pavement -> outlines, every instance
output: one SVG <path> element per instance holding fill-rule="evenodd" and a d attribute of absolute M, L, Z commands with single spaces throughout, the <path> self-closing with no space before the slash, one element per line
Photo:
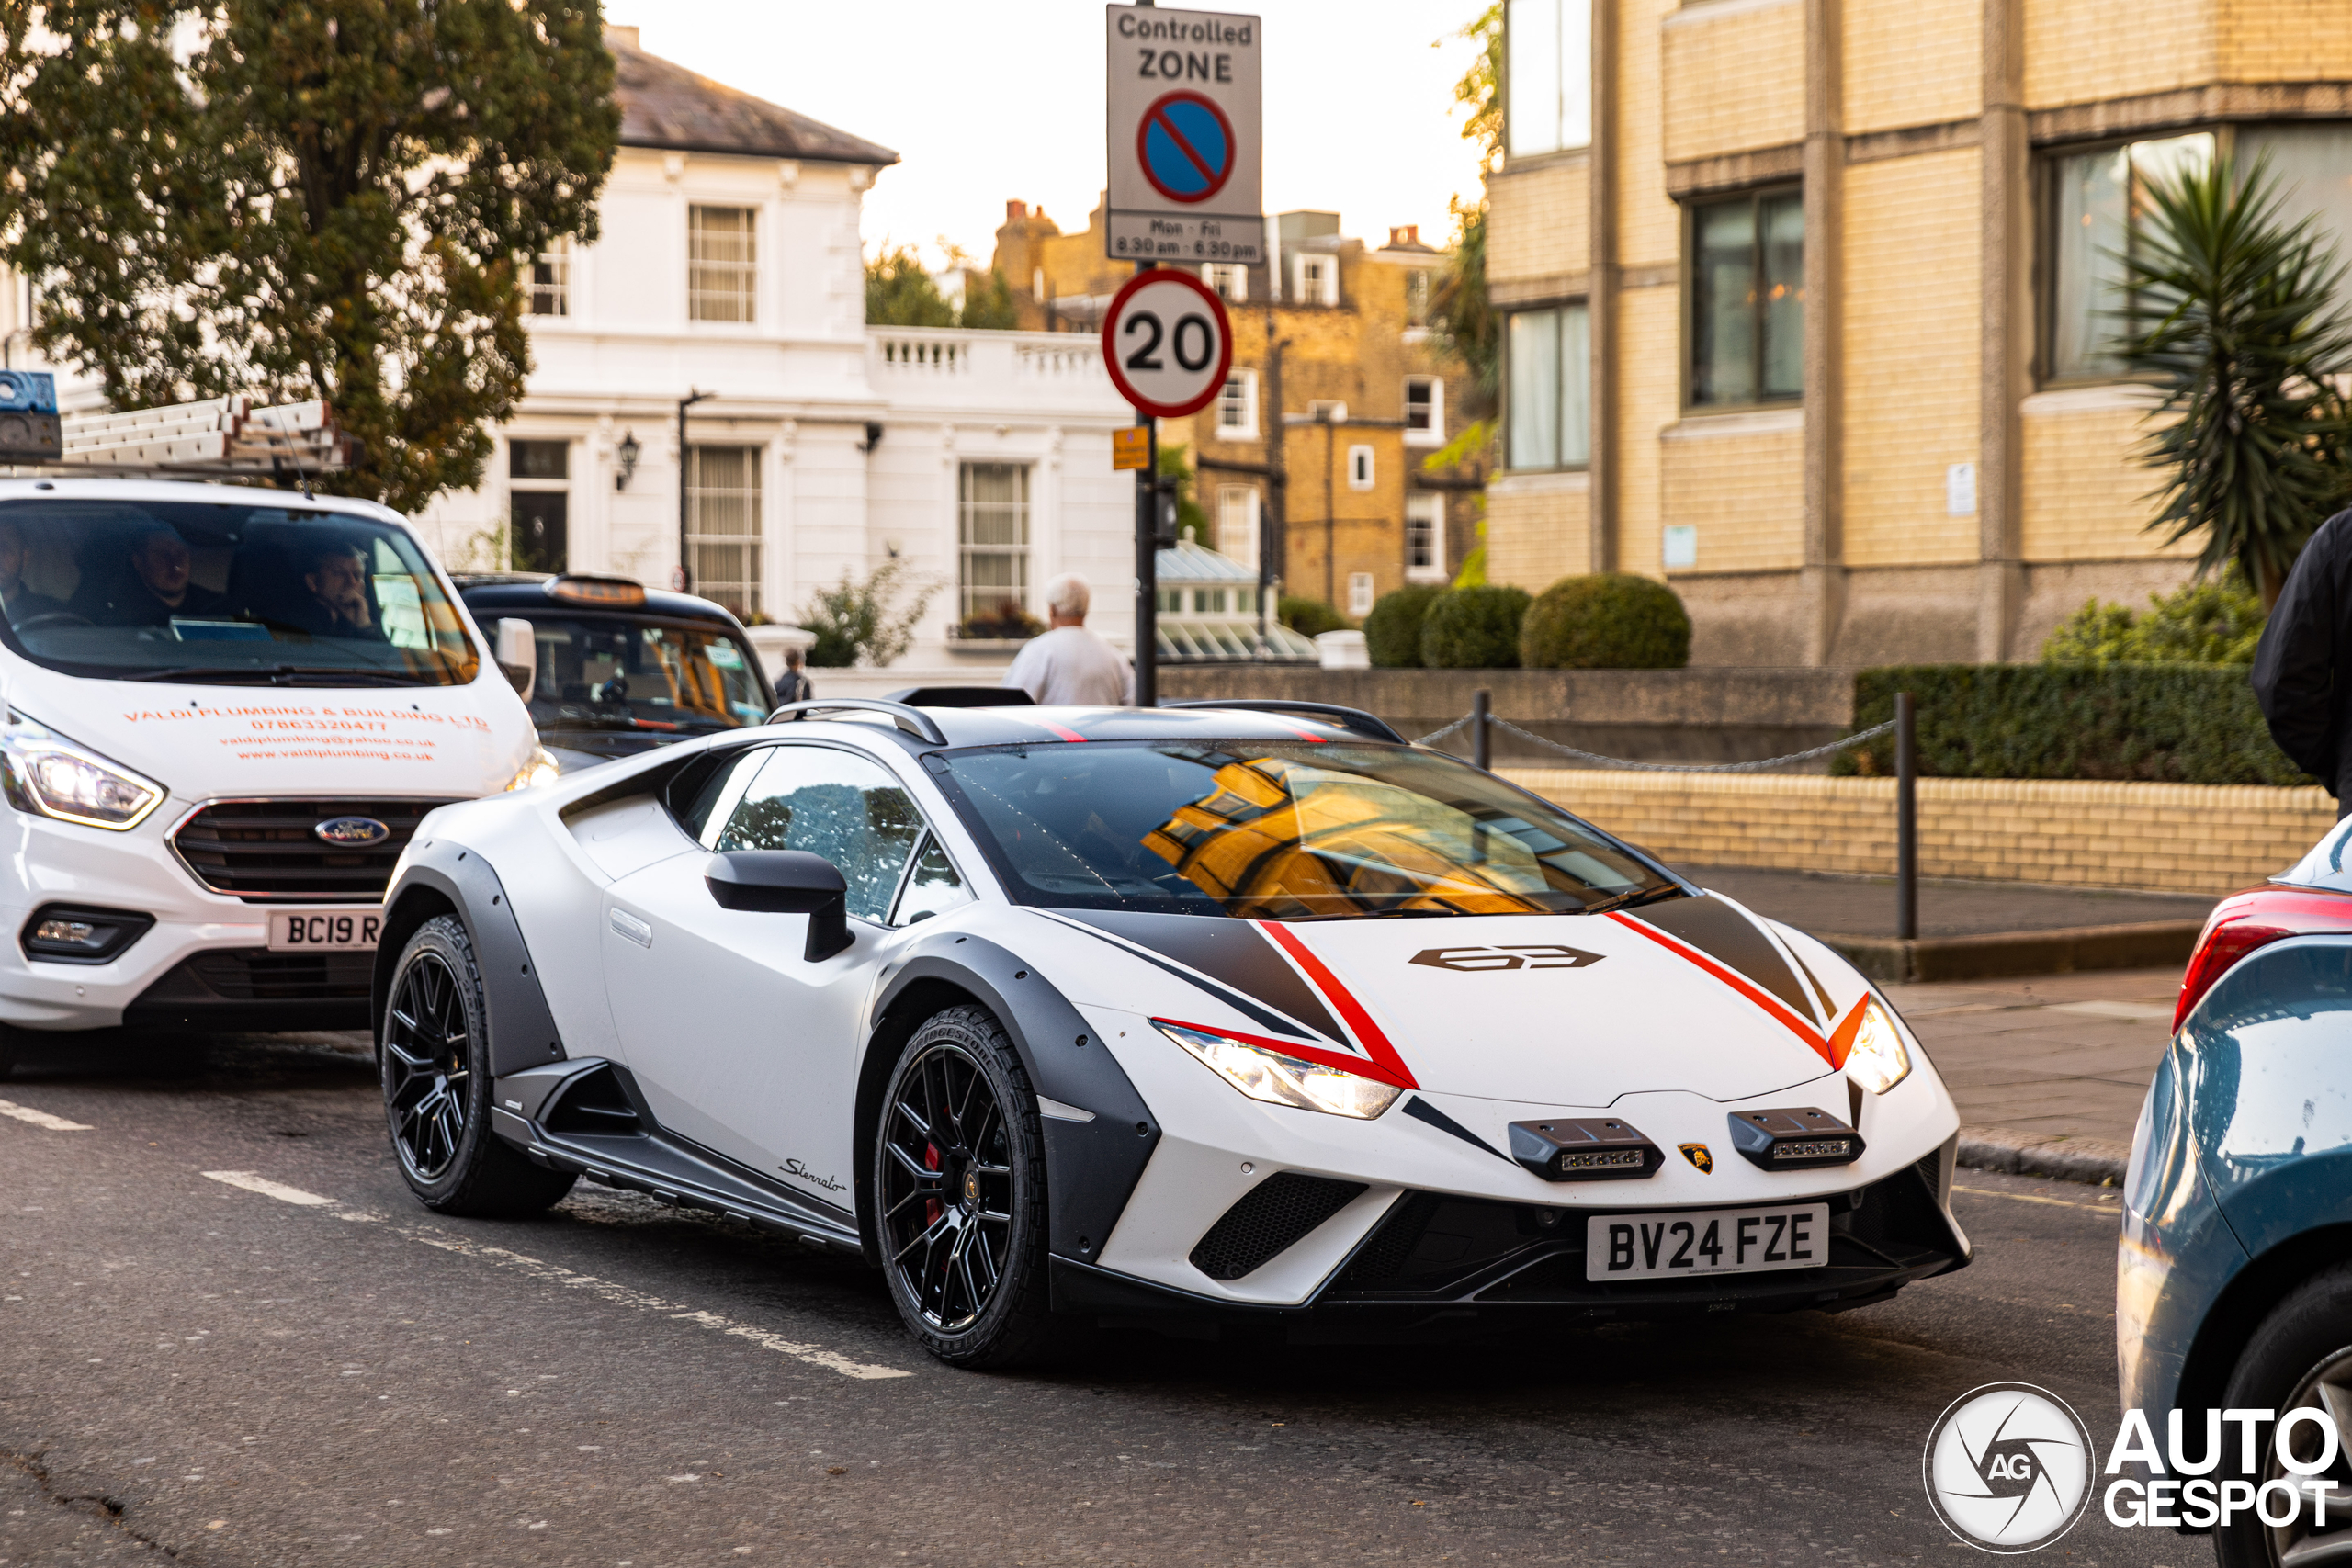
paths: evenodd
<path fill-rule="evenodd" d="M 1977 1249 L 1972 1267 L 1855 1312 L 1613 1325 L 1414 1348 L 1209 1343 L 1112 1334 L 1052 1371 L 986 1375 L 944 1368 L 906 1339 L 877 1273 L 647 1199 L 582 1185 L 550 1214 L 523 1223 L 446 1220 L 417 1206 L 394 1172 L 365 1048 L 353 1037 L 223 1040 L 175 1077 L 101 1055 L 34 1064 L 0 1093 L 46 1120 L 0 1119 L 0 1558 L 46 1565 L 170 1561 L 209 1568 L 712 1567 L 718 1563 L 1243 1567 L 1396 1563 L 1867 1565 L 1968 1557 L 1931 1515 L 1920 1486 L 1919 1450 L 1939 1411 L 1985 1382 L 2028 1381 L 2064 1397 L 2098 1435 L 2117 1429 L 2112 1269 L 2119 1208 L 2113 1191 L 1984 1171 L 1962 1174 L 1954 1204 Z M 2186 1568 L 2211 1549 L 2164 1530 L 2116 1529 L 2095 1507 L 2055 1551 L 2073 1568 Z"/>
<path fill-rule="evenodd" d="M 2139 923 L 2200 923 L 2218 899 L 2207 897 L 2059 886 L 2037 884 L 1921 878 L 1918 885 L 1919 935 L 1932 939 Z M 1740 867 L 1679 866 L 1673 868 L 1701 886 L 1721 891 L 1758 912 L 1811 932 L 1891 938 L 1896 931 L 1896 886 L 1892 876 L 1834 875 Z"/>

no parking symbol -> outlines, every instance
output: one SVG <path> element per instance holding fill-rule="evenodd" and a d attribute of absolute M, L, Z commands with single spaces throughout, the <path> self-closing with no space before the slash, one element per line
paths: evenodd
<path fill-rule="evenodd" d="M 1148 107 L 1138 130 L 1136 153 L 1148 181 L 1155 190 L 1170 200 L 1193 204 L 1208 199 L 1222 190 L 1233 171 L 1237 148 L 1230 120 L 1213 100 L 1196 92 L 1182 91 L 1166 95 Z"/>

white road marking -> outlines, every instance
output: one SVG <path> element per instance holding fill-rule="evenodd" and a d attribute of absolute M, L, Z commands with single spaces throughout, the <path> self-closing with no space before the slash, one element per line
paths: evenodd
<path fill-rule="evenodd" d="M 335 1200 L 268 1179 L 250 1171 L 202 1171 L 206 1178 L 291 1204 L 305 1207 L 341 1207 Z"/>
<path fill-rule="evenodd" d="M 92 1126 L 77 1122 L 32 1108 L 0 1100 L 0 1115 L 10 1117 L 53 1132 L 64 1132 L 95 1130 Z"/>
<path fill-rule="evenodd" d="M 694 1323 L 755 1344 L 772 1351 L 859 1380 L 894 1379 L 914 1375 L 905 1371 L 859 1361 L 819 1346 L 796 1341 L 713 1313 L 698 1311 L 631 1288 L 572 1270 L 501 1247 L 481 1246 L 420 1227 L 402 1225 L 393 1227 L 408 1238 L 450 1252 L 476 1258 L 547 1282 L 586 1291 L 614 1304 L 659 1314 L 675 1321 Z"/>
<path fill-rule="evenodd" d="M 1964 1186 L 1954 1184 L 1954 1191 L 2053 1206 L 2065 1206 L 2113 1214 L 2120 1214 L 2120 1208 L 2105 1204 L 2086 1203 L 2035 1195 Z"/>
<path fill-rule="evenodd" d="M 2044 1010 L 2132 1021 L 2158 1021 L 2169 1022 L 2176 1010 L 2176 1003 L 2091 1000 L 2049 1005 Z"/>

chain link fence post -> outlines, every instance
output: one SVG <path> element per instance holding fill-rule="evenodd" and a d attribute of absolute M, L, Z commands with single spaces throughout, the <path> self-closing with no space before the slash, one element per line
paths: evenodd
<path fill-rule="evenodd" d="M 1491 753 L 1490 691 L 1481 687 L 1475 693 L 1472 720 L 1472 759 L 1475 766 L 1483 771 L 1490 770 Z"/>
<path fill-rule="evenodd" d="M 1913 693 L 1904 692 L 1895 695 L 1896 836 L 1897 841 L 1896 899 L 1896 935 L 1899 940 L 1909 941 L 1917 939 L 1917 906 L 1916 710 Z"/>

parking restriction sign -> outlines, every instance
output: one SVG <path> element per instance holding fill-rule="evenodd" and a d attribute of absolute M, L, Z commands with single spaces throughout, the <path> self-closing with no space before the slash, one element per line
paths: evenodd
<path fill-rule="evenodd" d="M 1106 254 L 1149 264 L 1261 263 L 1265 260 L 1261 171 L 1261 18 L 1251 16 L 1169 10 L 1148 6 L 1106 5 L 1108 186 Z"/>

